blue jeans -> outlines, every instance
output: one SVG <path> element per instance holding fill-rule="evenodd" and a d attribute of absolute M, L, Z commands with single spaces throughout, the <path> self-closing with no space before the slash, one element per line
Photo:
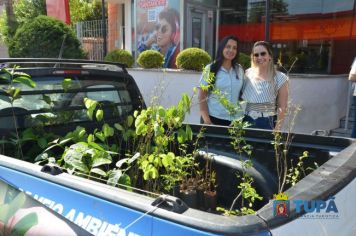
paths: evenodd
<path fill-rule="evenodd" d="M 354 123 L 353 125 L 351 137 L 354 138 L 356 138 L 356 96 L 353 96 L 353 100 L 354 114 Z"/>
<path fill-rule="evenodd" d="M 277 118 L 277 116 L 260 117 L 256 119 L 254 119 L 251 117 L 247 115 L 245 115 L 243 120 L 244 122 L 248 122 L 250 124 L 249 128 L 269 129 L 272 130 L 274 129 Z"/>

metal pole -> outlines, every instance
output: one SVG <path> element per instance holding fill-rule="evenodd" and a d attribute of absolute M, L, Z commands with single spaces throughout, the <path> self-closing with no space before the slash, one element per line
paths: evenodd
<path fill-rule="evenodd" d="M 346 115 L 345 122 L 345 130 L 348 130 L 348 125 L 350 117 L 350 109 L 351 103 L 354 107 L 353 100 L 353 87 L 355 86 L 352 86 L 353 84 L 354 83 L 350 81 L 349 83 L 348 94 Z M 353 24 L 355 16 L 356 4 L 356 0 L 354 0 L 352 16 L 351 21 L 351 22 L 349 37 L 351 41 L 352 34 Z M 354 117 L 354 122 L 356 122 L 356 117 Z"/>
<path fill-rule="evenodd" d="M 352 84 L 353 84 L 350 80 L 349 82 L 348 90 L 348 94 L 347 101 L 346 110 L 345 125 L 344 130 L 348 130 L 348 126 L 350 114 L 350 107 L 352 103 L 351 101 L 354 101 L 352 100 L 353 98 L 353 88 Z"/>
<path fill-rule="evenodd" d="M 220 26 L 219 28 L 220 22 L 220 13 L 221 15 L 220 7 L 221 5 L 220 0 L 218 0 L 217 5 L 218 3 L 216 14 L 216 26 L 215 31 L 216 29 L 215 36 L 215 47 L 213 51 L 213 53 L 214 59 L 216 55 L 215 54 L 219 44 L 219 30 Z"/>
<path fill-rule="evenodd" d="M 103 43 L 103 60 L 106 55 L 107 53 L 107 40 L 106 42 L 107 36 L 106 23 L 106 19 L 105 4 L 105 0 L 102 0 L 102 27 Z"/>
<path fill-rule="evenodd" d="M 270 0 L 266 0 L 265 7 L 265 41 L 269 42 L 270 40 Z"/>

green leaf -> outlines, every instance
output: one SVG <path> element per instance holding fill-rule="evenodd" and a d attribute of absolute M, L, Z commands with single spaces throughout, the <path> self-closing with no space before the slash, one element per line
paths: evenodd
<path fill-rule="evenodd" d="M 117 130 L 121 131 L 125 131 L 124 130 L 123 126 L 118 123 L 115 123 L 114 126 Z"/>
<path fill-rule="evenodd" d="M 9 71 L 7 70 L 9 69 L 3 68 L 2 68 L 0 72 L 3 74 L 0 75 L 0 79 L 6 80 L 10 81 L 12 76 L 11 75 Z"/>
<path fill-rule="evenodd" d="M 101 146 L 98 144 L 94 142 L 88 142 L 88 144 L 89 146 L 94 148 L 100 151 L 105 152 L 105 149 Z"/>
<path fill-rule="evenodd" d="M 87 98 L 84 98 L 84 104 L 87 109 L 92 109 L 93 111 L 96 107 L 98 103 L 97 101 Z"/>
<path fill-rule="evenodd" d="M 66 138 L 68 139 L 64 139 L 59 142 L 60 145 L 66 144 L 67 143 L 73 139 L 71 138 Z"/>
<path fill-rule="evenodd" d="M 98 109 L 96 112 L 96 119 L 97 121 L 101 121 L 103 118 L 104 113 L 102 109 Z"/>
<path fill-rule="evenodd" d="M 32 227 L 38 224 L 38 218 L 37 213 L 33 212 L 34 213 L 30 213 L 24 217 L 19 221 L 16 223 L 11 232 L 11 236 L 21 236 L 26 235 L 26 232 Z"/>
<path fill-rule="evenodd" d="M 86 113 L 90 120 L 93 120 L 93 115 L 94 109 L 88 109 Z"/>
<path fill-rule="evenodd" d="M 36 83 L 33 80 L 28 77 L 23 76 L 19 76 L 13 79 L 14 84 L 15 83 L 20 83 L 32 88 L 35 88 L 36 87 Z"/>
<path fill-rule="evenodd" d="M 162 163 L 165 168 L 169 168 L 168 167 L 173 165 L 174 153 L 173 156 L 168 153 L 169 154 L 161 156 L 162 158 Z"/>
<path fill-rule="evenodd" d="M 21 97 L 20 95 L 21 89 L 20 88 L 16 88 L 15 90 L 14 88 L 12 95 L 13 99 L 17 99 Z"/>
<path fill-rule="evenodd" d="M 154 161 L 155 157 L 152 153 L 151 155 L 148 156 L 148 161 L 151 163 Z"/>
<path fill-rule="evenodd" d="M 129 158 L 124 158 L 122 159 L 118 161 L 117 160 L 116 167 L 121 168 L 121 167 L 124 163 L 128 163 Z"/>
<path fill-rule="evenodd" d="M 86 135 L 86 130 L 82 127 L 81 126 L 78 130 L 78 128 L 76 129 L 80 132 L 78 132 L 78 137 L 80 138 L 84 137 L 85 133 Z"/>
<path fill-rule="evenodd" d="M 118 169 L 115 169 L 111 171 L 110 172 L 108 175 L 107 185 L 108 184 L 112 186 L 115 186 L 119 181 L 119 180 L 121 177 L 123 173 L 122 171 Z"/>
<path fill-rule="evenodd" d="M 179 143 L 184 143 L 186 140 L 186 134 L 183 129 L 180 128 L 178 131 L 178 138 L 177 138 Z"/>
<path fill-rule="evenodd" d="M 188 140 L 192 140 L 193 138 L 193 133 L 191 127 L 188 125 L 186 125 L 186 136 Z"/>
<path fill-rule="evenodd" d="M 32 128 L 28 128 L 24 131 L 23 131 L 22 135 L 22 139 L 31 140 L 37 139 L 35 138 L 37 137 L 33 134 L 33 130 Z"/>
<path fill-rule="evenodd" d="M 114 135 L 114 129 L 111 127 L 106 123 L 105 123 L 102 128 L 102 130 L 104 134 L 104 136 L 107 137 L 105 138 L 110 137 Z"/>
<path fill-rule="evenodd" d="M 142 123 L 144 122 L 140 123 L 137 125 L 136 126 L 136 134 L 139 135 L 144 134 L 145 128 L 146 127 L 144 123 Z"/>
<path fill-rule="evenodd" d="M 134 120 L 132 116 L 130 114 L 127 118 L 127 127 L 131 127 L 133 123 Z"/>
<path fill-rule="evenodd" d="M 131 179 L 129 175 L 125 174 L 123 174 L 119 179 L 119 183 L 126 186 L 131 186 Z M 127 188 L 128 190 L 132 190 L 131 188 Z"/>
<path fill-rule="evenodd" d="M 152 167 L 150 170 L 150 171 L 152 178 L 152 179 L 156 179 L 159 175 L 158 171 L 156 167 Z"/>
<path fill-rule="evenodd" d="M 103 133 L 104 132 L 97 132 L 95 133 L 95 137 L 97 137 L 101 142 L 105 142 L 105 137 Z"/>
<path fill-rule="evenodd" d="M 80 142 L 81 143 L 74 144 L 69 147 L 64 153 L 62 157 L 66 164 L 70 165 L 76 169 L 88 174 L 89 170 L 87 166 L 83 161 L 82 159 L 83 157 L 90 149 L 86 143 Z"/>
<path fill-rule="evenodd" d="M 41 149 L 42 149 L 46 148 L 48 144 L 46 139 L 44 138 L 39 138 L 37 141 L 38 144 Z"/>
<path fill-rule="evenodd" d="M 71 78 L 65 78 L 62 82 L 62 86 L 65 92 L 69 91 L 68 90 L 71 86 L 72 82 Z"/>
<path fill-rule="evenodd" d="M 87 140 L 88 143 L 94 142 L 95 140 L 95 138 L 93 134 L 89 134 Z"/>
<path fill-rule="evenodd" d="M 52 101 L 51 100 L 50 96 L 43 94 L 42 95 L 42 100 L 46 102 L 46 103 L 50 105 Z"/>
<path fill-rule="evenodd" d="M 39 162 L 43 161 L 48 160 L 48 153 L 43 153 L 39 154 L 35 159 L 35 162 Z"/>
<path fill-rule="evenodd" d="M 160 106 L 158 109 L 158 113 L 160 117 L 165 118 L 166 114 L 166 112 L 164 108 Z"/>
<path fill-rule="evenodd" d="M 90 173 L 95 173 L 101 176 L 106 177 L 107 176 L 106 172 L 98 168 L 94 168 L 92 169 L 91 169 Z"/>
<path fill-rule="evenodd" d="M 107 164 L 111 164 L 112 163 L 112 159 L 110 155 L 104 152 L 98 152 L 95 154 L 94 155 L 92 159 L 92 167 L 96 167 Z"/>

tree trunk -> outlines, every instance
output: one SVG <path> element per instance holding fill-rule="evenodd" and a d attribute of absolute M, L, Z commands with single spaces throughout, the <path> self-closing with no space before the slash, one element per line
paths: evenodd
<path fill-rule="evenodd" d="M 2 1 L 5 5 L 7 19 L 8 31 L 9 40 L 13 37 L 16 31 L 17 27 L 17 23 L 16 18 L 14 13 L 13 4 L 14 0 L 4 0 Z"/>

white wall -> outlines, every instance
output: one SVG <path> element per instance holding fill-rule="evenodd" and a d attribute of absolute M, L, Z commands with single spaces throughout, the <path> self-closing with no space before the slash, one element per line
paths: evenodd
<path fill-rule="evenodd" d="M 346 109 L 348 86 L 347 75 L 302 75 L 291 75 L 290 80 L 290 103 L 292 107 L 300 106 L 301 110 L 297 114 L 293 131 L 299 133 L 310 133 L 315 130 L 330 130 L 339 127 L 339 120 L 346 115 Z M 165 107 L 169 107 L 178 103 L 182 93 L 193 95 L 193 88 L 197 86 L 201 74 L 198 72 L 155 69 L 151 70 L 135 69 L 129 69 L 129 73 L 133 76 L 142 94 L 147 105 L 151 104 L 152 98 L 156 96 L 159 103 Z M 199 111 L 199 107 L 197 103 L 197 96 L 195 95 L 191 112 L 186 118 L 186 122 L 193 123 L 199 123 L 200 118 Z M 285 124 L 287 126 L 288 118 Z"/>
<path fill-rule="evenodd" d="M 142 94 L 147 105 L 152 104 L 153 98 L 156 103 L 160 104 L 165 107 L 169 107 L 178 104 L 183 93 L 187 93 L 189 96 L 193 96 L 193 105 L 191 111 L 191 113 L 186 116 L 186 122 L 193 123 L 199 123 L 200 121 L 199 109 L 197 97 L 197 94 L 194 95 L 193 87 L 197 87 L 200 76 L 200 72 L 191 72 L 181 71 L 166 69 L 163 71 L 160 69 L 145 70 L 141 69 L 129 69 L 129 72 L 135 80 Z"/>

